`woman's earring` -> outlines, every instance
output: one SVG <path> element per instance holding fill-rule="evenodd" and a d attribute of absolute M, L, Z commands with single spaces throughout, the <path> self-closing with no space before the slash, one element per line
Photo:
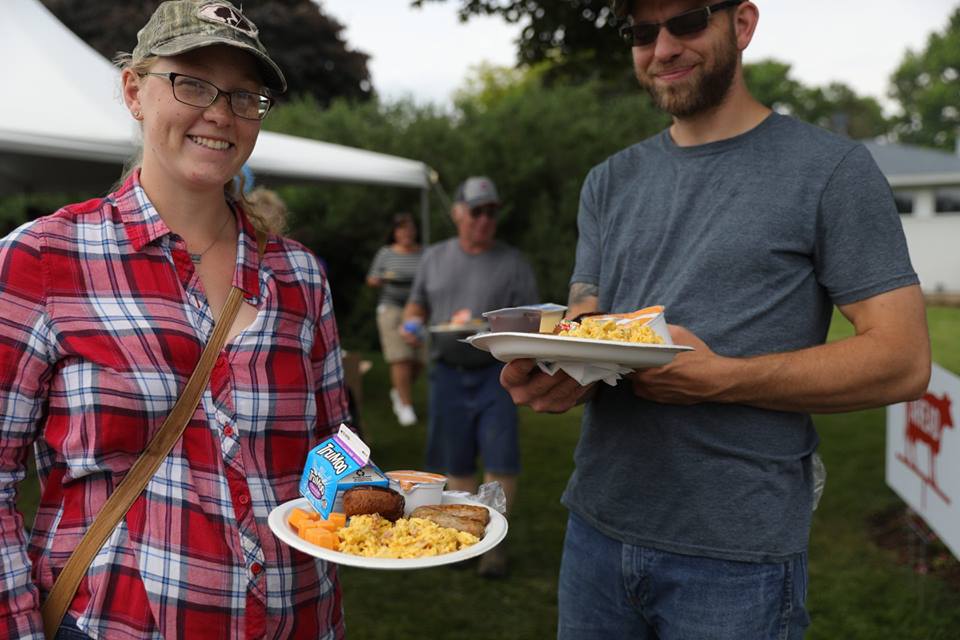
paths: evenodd
<path fill-rule="evenodd" d="M 142 118 L 142 116 L 141 111 L 137 110 L 132 114 L 135 119 L 137 120 L 141 120 Z"/>

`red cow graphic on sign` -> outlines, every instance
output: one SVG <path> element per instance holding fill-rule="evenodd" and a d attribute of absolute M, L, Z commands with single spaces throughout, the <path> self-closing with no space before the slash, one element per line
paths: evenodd
<path fill-rule="evenodd" d="M 939 487 L 936 479 L 935 462 L 941 448 L 941 441 L 945 429 L 954 427 L 950 409 L 951 400 L 945 392 L 941 398 L 928 392 L 917 401 L 909 402 L 906 406 L 905 455 L 897 453 L 896 457 L 921 478 L 925 489 L 928 485 L 945 503 L 950 504 L 950 500 Z M 929 462 L 927 474 L 916 463 L 916 447 L 918 442 L 925 444 L 929 451 Z M 922 504 L 925 508 L 926 490 L 922 496 Z"/>

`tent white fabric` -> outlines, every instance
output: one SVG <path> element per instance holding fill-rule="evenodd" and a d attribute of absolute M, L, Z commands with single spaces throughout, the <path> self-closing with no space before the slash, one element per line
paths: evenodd
<path fill-rule="evenodd" d="M 134 153 L 139 134 L 119 95 L 119 74 L 112 64 L 67 29 L 37 0 L 2 0 L 0 11 L 0 59 L 7 61 L 4 66 L 4 95 L 0 101 L 0 193 L 80 189 L 102 194 L 118 178 L 120 166 Z M 429 169 L 423 162 L 271 132 L 262 132 L 248 164 L 260 181 L 343 181 L 427 189 Z"/>

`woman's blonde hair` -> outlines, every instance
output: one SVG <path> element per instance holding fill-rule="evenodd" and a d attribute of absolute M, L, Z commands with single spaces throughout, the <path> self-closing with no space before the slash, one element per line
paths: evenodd
<path fill-rule="evenodd" d="M 286 207 L 276 194 L 272 194 L 281 207 L 279 209 L 274 202 L 267 206 L 268 210 L 266 214 L 261 213 L 251 200 L 246 195 L 245 178 L 242 174 L 224 184 L 224 192 L 227 197 L 241 205 L 255 228 L 266 233 L 282 233 L 286 224 Z M 146 74 L 159 58 L 155 56 L 148 56 L 135 63 L 132 54 L 127 52 L 120 52 L 113 59 L 114 64 L 122 70 L 128 69 L 140 76 Z M 118 190 L 141 165 L 143 158 L 143 148 L 141 143 L 130 158 L 125 162 L 121 176 L 111 189 L 111 192 Z"/>
<path fill-rule="evenodd" d="M 254 189 L 245 196 L 244 200 L 246 204 L 245 210 L 255 227 L 267 233 L 281 234 L 285 231 L 287 223 L 288 208 L 280 196 L 274 191 L 261 186 Z"/>

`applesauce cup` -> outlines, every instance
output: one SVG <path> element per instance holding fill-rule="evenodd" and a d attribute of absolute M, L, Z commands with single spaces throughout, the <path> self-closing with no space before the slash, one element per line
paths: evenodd
<path fill-rule="evenodd" d="M 427 472 L 411 470 L 397 470 L 385 472 L 389 482 L 389 486 L 403 496 L 405 500 L 404 515 L 408 515 L 418 507 L 427 505 L 442 504 L 443 491 L 447 481 L 446 476 Z"/>

